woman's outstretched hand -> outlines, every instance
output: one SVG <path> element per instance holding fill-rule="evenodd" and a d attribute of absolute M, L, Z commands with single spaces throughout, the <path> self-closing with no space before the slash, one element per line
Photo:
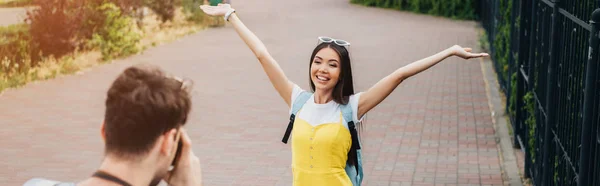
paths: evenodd
<path fill-rule="evenodd" d="M 490 55 L 486 53 L 471 53 L 472 49 L 470 48 L 464 48 L 458 45 L 454 45 L 454 46 L 450 48 L 450 50 L 453 56 L 454 55 L 460 57 L 464 59 L 469 59 L 473 58 L 486 57 Z"/>
<path fill-rule="evenodd" d="M 214 16 L 225 16 L 226 13 L 230 10 L 232 10 L 230 4 L 220 4 L 217 6 L 201 5 L 200 7 L 207 15 Z"/>

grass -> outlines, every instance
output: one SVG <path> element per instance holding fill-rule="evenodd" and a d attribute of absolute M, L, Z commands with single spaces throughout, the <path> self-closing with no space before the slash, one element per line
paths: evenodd
<path fill-rule="evenodd" d="M 50 57 L 44 59 L 35 67 L 25 67 L 24 70 L 12 73 L 0 72 L 0 93 L 5 89 L 19 87 L 31 82 L 39 80 L 45 80 L 54 78 L 60 75 L 72 74 L 82 69 L 96 65 L 101 58 L 100 52 L 96 51 L 92 51 L 88 52 L 78 52 L 58 58 Z M 5 64 L 11 62 L 6 59 L 2 61 Z"/>
<path fill-rule="evenodd" d="M 195 33 L 209 26 L 204 24 L 199 24 L 188 21 L 182 12 L 182 9 L 177 9 L 178 12 L 175 17 L 173 21 L 164 23 L 158 21 L 156 15 L 146 16 L 144 20 L 144 29 L 140 31 L 144 33 L 144 37 L 140 42 L 140 47 L 143 49 L 156 46 L 162 43 L 165 43 L 173 41 L 183 36 Z"/>

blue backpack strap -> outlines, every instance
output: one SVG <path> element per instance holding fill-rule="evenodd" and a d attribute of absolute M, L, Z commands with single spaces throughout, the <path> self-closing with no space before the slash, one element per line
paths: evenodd
<path fill-rule="evenodd" d="M 298 112 L 307 101 L 312 95 L 313 94 L 305 91 L 302 91 L 297 97 L 292 104 L 292 111 L 290 116 L 290 120 L 282 141 L 282 142 L 287 144 L 290 135 L 293 128 L 293 124 L 295 120 L 296 115 Z"/>
<path fill-rule="evenodd" d="M 348 128 L 351 134 L 352 141 L 352 145 L 350 153 L 356 153 L 355 165 L 351 165 L 350 162 L 347 162 L 345 170 L 354 186 L 360 186 L 363 179 L 362 158 L 360 141 L 356 127 L 356 124 L 353 118 L 353 112 L 351 106 L 348 104 L 344 105 L 341 105 L 341 109 L 344 120 L 348 122 Z"/>

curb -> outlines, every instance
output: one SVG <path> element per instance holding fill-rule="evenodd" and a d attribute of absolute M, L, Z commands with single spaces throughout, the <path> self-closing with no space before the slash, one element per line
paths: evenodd
<path fill-rule="evenodd" d="M 488 103 L 491 113 L 492 120 L 495 130 L 496 140 L 498 143 L 497 147 L 499 151 L 499 155 L 504 185 L 517 186 L 523 186 L 517 165 L 517 161 L 509 132 L 508 127 L 509 122 L 507 121 L 504 106 L 501 97 L 498 83 L 496 73 L 495 73 L 491 59 L 486 58 L 484 59 L 480 59 L 480 63 L 484 81 L 486 85 L 486 95 L 488 99 Z"/>

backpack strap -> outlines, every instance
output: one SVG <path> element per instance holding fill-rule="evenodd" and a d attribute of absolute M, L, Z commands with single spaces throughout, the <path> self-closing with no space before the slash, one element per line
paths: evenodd
<path fill-rule="evenodd" d="M 353 186 L 360 186 L 363 179 L 362 156 L 361 147 L 357 130 L 355 122 L 353 118 L 353 113 L 352 109 L 349 104 L 341 105 L 342 115 L 345 121 L 347 121 L 349 132 L 350 130 L 352 141 L 352 145 L 349 153 L 354 154 L 355 159 L 354 160 L 356 165 L 352 165 L 348 162 L 347 162 L 345 170 L 348 175 L 351 179 Z"/>
<path fill-rule="evenodd" d="M 361 149 L 358 138 L 358 134 L 357 132 L 356 125 L 353 119 L 353 112 L 349 104 L 345 104 L 347 105 L 341 105 L 341 107 L 342 115 L 345 121 L 348 122 L 348 128 L 351 134 L 352 142 L 352 147 L 350 148 L 353 148 L 357 150 Z"/>
<path fill-rule="evenodd" d="M 282 140 L 283 143 L 287 144 L 290 135 L 293 128 L 293 124 L 295 120 L 296 115 L 298 112 L 307 101 L 312 95 L 313 94 L 305 91 L 302 91 L 297 97 L 292 104 L 292 111 L 290 116 L 290 120 L 287 128 Z"/>

